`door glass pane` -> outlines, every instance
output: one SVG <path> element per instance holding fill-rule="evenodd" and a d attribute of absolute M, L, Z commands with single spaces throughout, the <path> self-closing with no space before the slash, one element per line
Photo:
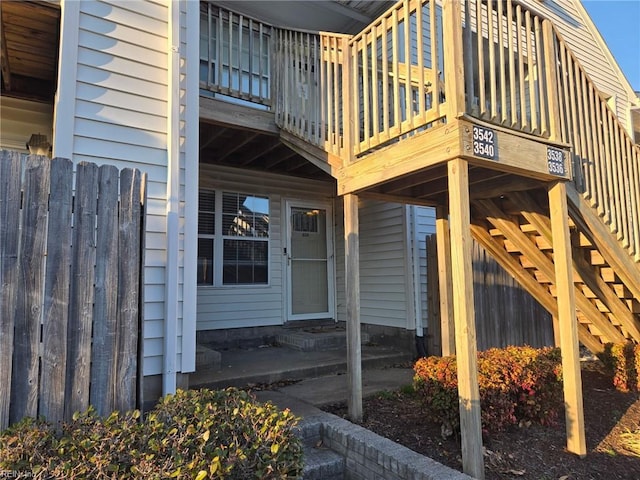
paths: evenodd
<path fill-rule="evenodd" d="M 292 208 L 291 215 L 292 232 L 291 251 L 292 258 L 321 259 L 326 259 L 327 250 L 326 237 L 326 210 L 314 209 Z"/>

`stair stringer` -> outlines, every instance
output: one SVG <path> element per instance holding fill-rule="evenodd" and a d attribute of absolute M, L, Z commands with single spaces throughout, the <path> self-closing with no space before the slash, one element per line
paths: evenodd
<path fill-rule="evenodd" d="M 548 206 L 541 207 L 527 192 L 506 194 L 511 212 L 506 213 L 497 200 L 477 200 L 472 204 L 478 214 L 472 226 L 472 235 L 521 285 L 530 294 L 555 318 L 557 317 L 557 302 L 554 295 L 555 269 L 553 263 L 553 253 L 549 247 L 552 242 Z M 608 342 L 640 341 L 640 313 L 634 313 L 624 300 L 617 297 L 614 286 L 608 284 L 599 274 L 599 270 L 584 259 L 577 240 L 574 246 L 574 274 L 579 340 L 593 352 L 600 352 Z M 576 221 L 574 225 L 574 239 L 578 230 L 587 238 L 594 236 L 590 230 L 585 231 L 584 221 Z M 636 263 L 630 262 L 633 269 L 626 277 L 633 279 L 637 269 Z M 589 246 L 595 248 L 598 242 L 593 241 Z M 498 231 L 503 241 L 494 237 Z M 618 254 L 627 253 L 620 248 Z M 547 279 L 544 283 L 537 276 Z M 546 245 L 545 252 L 540 245 Z M 508 241 L 511 248 L 505 247 Z M 517 254 L 512 253 L 514 249 L 518 250 Z"/>
<path fill-rule="evenodd" d="M 570 216 L 577 228 L 585 234 L 602 255 L 628 289 L 632 292 L 636 300 L 640 301 L 640 262 L 635 262 L 618 241 L 596 211 L 578 192 L 573 184 L 569 183 L 567 187 L 567 193 Z"/>

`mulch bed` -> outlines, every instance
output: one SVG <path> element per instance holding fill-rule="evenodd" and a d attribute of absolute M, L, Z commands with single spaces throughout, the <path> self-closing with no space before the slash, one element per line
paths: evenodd
<path fill-rule="evenodd" d="M 534 425 L 527 427 L 515 427 L 505 432 L 487 434 L 484 439 L 486 480 L 507 479 L 546 480 L 640 480 L 640 446 L 640 396 L 636 393 L 620 393 L 613 388 L 610 379 L 605 376 L 598 361 L 583 363 L 582 375 L 588 456 L 582 459 L 566 451 L 566 435 L 564 417 L 553 428 Z M 459 440 L 453 437 L 443 439 L 440 426 L 429 421 L 418 398 L 410 393 L 394 392 L 385 392 L 364 400 L 364 420 L 362 426 L 448 466 L 458 470 L 462 469 Z M 345 404 L 325 406 L 327 411 L 346 418 L 347 411 Z M 635 433 L 635 444 L 630 444 L 629 433 Z"/>

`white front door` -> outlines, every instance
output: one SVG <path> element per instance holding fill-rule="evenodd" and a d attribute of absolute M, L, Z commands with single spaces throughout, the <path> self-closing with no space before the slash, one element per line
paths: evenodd
<path fill-rule="evenodd" d="M 332 214 L 330 205 L 301 202 L 287 202 L 287 246 L 285 251 L 288 283 L 288 320 L 328 319 L 334 317 L 334 284 Z"/>

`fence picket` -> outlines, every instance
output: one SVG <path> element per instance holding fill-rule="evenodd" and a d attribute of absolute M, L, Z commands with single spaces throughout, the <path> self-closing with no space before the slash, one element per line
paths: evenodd
<path fill-rule="evenodd" d="M 117 313 L 118 331 L 116 365 L 116 384 L 114 402 L 114 408 L 123 411 L 132 409 L 136 403 L 138 334 L 140 271 L 138 267 L 140 263 L 141 219 L 141 173 L 137 170 L 125 169 L 121 171 L 120 186 L 120 206 L 119 227 L 118 304 Z"/>
<path fill-rule="evenodd" d="M 70 272 L 71 240 L 72 197 L 72 161 L 61 158 L 56 158 L 51 161 L 51 170 L 48 229 L 47 234 L 47 252 L 42 334 L 43 350 L 41 364 L 41 382 L 39 400 L 39 413 L 53 423 L 61 422 L 64 418 L 64 404 L 66 369 L 68 309 Z"/>
<path fill-rule="evenodd" d="M 42 304 L 44 285 L 44 264 L 50 164 L 35 156 L 27 156 L 24 178 L 24 203 L 22 211 L 22 228 L 20 243 L 19 271 L 15 291 L 16 299 L 14 344 L 13 353 L 13 370 L 11 390 L 10 422 L 18 421 L 25 416 L 37 417 L 38 396 L 40 328 L 42 319 Z"/>
<path fill-rule="evenodd" d="M 116 347 L 118 276 L 117 260 L 118 256 L 118 171 L 115 166 L 103 165 L 99 170 L 97 232 L 97 244 L 96 267 L 94 312 L 90 402 L 95 408 L 99 415 L 108 415 L 113 408 Z"/>
<path fill-rule="evenodd" d="M 98 191 L 98 167 L 94 164 L 82 162 L 77 167 L 76 180 L 76 194 L 75 198 L 72 261 L 71 273 L 72 279 L 70 299 L 70 315 L 68 328 L 67 397 L 65 417 L 70 418 L 74 412 L 85 409 L 89 400 L 91 345 L 91 336 L 94 294 L 93 286 L 94 282 L 96 202 Z"/>
<path fill-rule="evenodd" d="M 16 212 L 20 212 L 21 188 L 20 182 L 21 172 L 20 155 L 16 152 L 0 151 L 0 183 L 3 187 L 3 191 L 0 197 L 0 333 L 0 386 L 0 430 L 5 429 L 9 423 L 9 415 L 11 391 L 12 357 L 14 335 L 16 283 L 18 270 L 19 228 L 9 228 L 10 224 L 17 227 Z"/>

